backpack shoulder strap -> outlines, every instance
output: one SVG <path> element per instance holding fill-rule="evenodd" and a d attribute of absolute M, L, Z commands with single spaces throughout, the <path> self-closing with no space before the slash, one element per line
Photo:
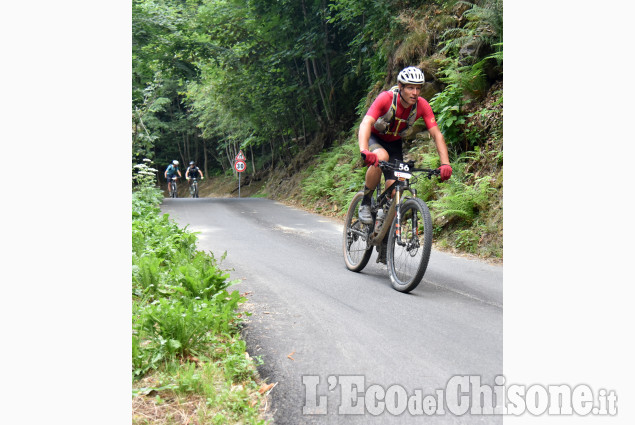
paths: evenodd
<path fill-rule="evenodd" d="M 394 122 L 397 108 L 397 102 L 399 94 L 398 86 L 393 86 L 390 90 L 393 94 L 393 98 L 390 106 L 387 112 L 382 116 L 378 118 L 374 125 L 375 129 L 382 134 L 386 134 Z"/>

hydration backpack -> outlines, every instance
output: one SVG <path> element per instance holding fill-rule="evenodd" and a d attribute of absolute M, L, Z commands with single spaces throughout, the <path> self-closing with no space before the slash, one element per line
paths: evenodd
<path fill-rule="evenodd" d="M 383 116 L 379 117 L 374 124 L 374 128 L 381 134 L 385 134 L 403 137 L 408 129 L 413 126 L 417 115 L 417 102 L 412 107 L 404 128 L 398 133 L 394 132 L 392 133 L 388 131 L 394 124 L 397 107 L 397 103 L 399 96 L 399 90 L 398 86 L 393 86 L 390 90 L 393 94 L 393 98 L 392 103 L 388 111 Z M 400 119 L 399 119 L 401 121 L 405 121 Z"/>

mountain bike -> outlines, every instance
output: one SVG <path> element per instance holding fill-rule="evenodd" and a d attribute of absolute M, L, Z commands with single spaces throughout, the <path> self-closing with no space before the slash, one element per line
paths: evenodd
<path fill-rule="evenodd" d="M 197 178 L 195 177 L 190 177 L 191 181 L 190 188 L 190 193 L 192 197 L 193 198 L 197 198 L 199 197 L 198 192 L 198 187 Z"/>
<path fill-rule="evenodd" d="M 169 192 L 169 197 L 173 198 L 177 198 L 178 197 L 177 190 L 177 185 L 176 180 L 177 182 L 177 177 L 175 176 L 168 178 L 168 183 L 172 182 L 171 183 L 171 188 Z"/>
<path fill-rule="evenodd" d="M 343 235 L 343 250 L 346 267 L 351 271 L 359 272 L 368 264 L 374 246 L 380 255 L 385 252 L 387 266 L 393 288 L 401 292 L 410 292 L 418 286 L 427 268 L 432 244 L 432 222 L 428 207 L 423 200 L 416 197 L 416 189 L 410 186 L 419 178 L 412 173 L 420 173 L 430 179 L 441 173 L 439 169 L 416 168 L 413 161 L 404 162 L 399 160 L 393 160 L 392 162 L 380 161 L 378 166 L 383 170 L 393 171 L 396 181 L 380 194 L 376 191 L 375 196 L 371 201 L 372 224 L 363 224 L 358 218 L 358 210 L 363 198 L 364 191 L 356 193 L 349 206 L 346 217 Z M 404 196 L 405 191 L 410 192 L 411 196 Z"/>

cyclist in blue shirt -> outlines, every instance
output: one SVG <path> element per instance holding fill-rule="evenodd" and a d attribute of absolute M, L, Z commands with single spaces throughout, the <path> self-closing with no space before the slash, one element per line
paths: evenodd
<path fill-rule="evenodd" d="M 168 193 L 172 192 L 171 191 L 171 182 L 173 177 L 178 173 L 178 177 L 181 177 L 181 173 L 178 167 L 179 162 L 177 160 L 173 160 L 172 163 L 167 168 L 164 174 L 165 177 L 168 181 Z"/>

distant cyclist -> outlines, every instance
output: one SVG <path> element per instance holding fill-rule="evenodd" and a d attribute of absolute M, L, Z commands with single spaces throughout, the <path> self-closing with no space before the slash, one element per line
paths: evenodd
<path fill-rule="evenodd" d="M 203 175 L 201 171 L 196 165 L 194 161 L 189 162 L 189 166 L 186 170 L 185 176 L 188 181 L 195 177 L 196 177 L 197 172 L 200 176 L 200 179 L 203 180 Z"/>
<path fill-rule="evenodd" d="M 365 224 L 372 224 L 371 208 L 371 197 L 381 178 L 381 170 L 378 166 L 378 161 L 391 161 L 395 159 L 403 160 L 402 143 L 402 137 L 418 118 L 423 118 L 428 131 L 434 139 L 441 163 L 440 169 L 441 175 L 441 180 L 448 180 L 453 172 L 449 162 L 448 152 L 444 138 L 437 125 L 431 108 L 427 101 L 419 96 L 424 80 L 423 72 L 415 67 L 407 67 L 398 73 L 398 86 L 379 94 L 372 104 L 360 125 L 358 137 L 360 151 L 365 164 L 368 168 L 365 179 L 364 197 L 359 210 L 359 220 Z M 385 171 L 384 175 L 386 182 L 386 187 L 390 186 L 395 180 L 392 172 Z"/>
<path fill-rule="evenodd" d="M 172 178 L 174 178 L 178 173 L 178 177 L 181 177 L 181 173 L 179 169 L 178 168 L 179 163 L 177 160 L 173 160 L 172 162 L 167 168 L 164 174 L 165 177 L 168 181 L 168 193 L 171 193 L 171 184 Z"/>

